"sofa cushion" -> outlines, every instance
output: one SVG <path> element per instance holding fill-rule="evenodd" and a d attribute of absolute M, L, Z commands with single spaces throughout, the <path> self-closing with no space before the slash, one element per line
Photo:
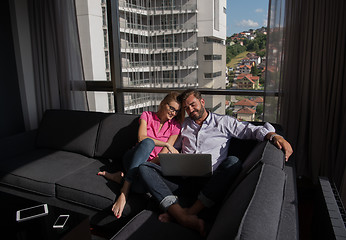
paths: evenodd
<path fill-rule="evenodd" d="M 296 182 L 295 166 L 292 160 L 285 164 L 284 172 L 286 173 L 287 179 L 285 187 L 285 191 L 284 202 L 282 210 L 281 217 L 279 225 L 279 229 L 278 238 L 281 239 L 285 239 L 289 240 L 294 239 L 299 239 L 298 212 L 298 200 Z"/>
<path fill-rule="evenodd" d="M 94 153 L 96 140 L 99 124 L 104 115 L 103 113 L 79 111 L 61 110 L 47 110 L 45 113 L 40 125 L 37 137 L 37 145 L 38 147 L 62 150 L 79 153 L 89 157 L 93 157 Z"/>
<path fill-rule="evenodd" d="M 16 157 L 3 160 L 0 164 L 0 182 L 7 185 L 48 196 L 55 196 L 55 183 L 62 178 L 87 165 L 96 160 L 78 154 L 64 151 L 58 151 L 47 149 L 38 149 Z"/>
<path fill-rule="evenodd" d="M 266 164 L 258 164 L 256 168 L 243 180 L 225 202 L 221 208 L 207 239 L 275 239 L 277 235 L 283 199 L 285 180 L 285 173 L 276 167 Z"/>
<path fill-rule="evenodd" d="M 285 163 L 284 159 L 284 155 L 283 151 L 279 149 L 270 142 L 268 141 L 266 141 L 265 147 L 262 154 L 262 158 L 261 160 L 262 162 L 276 167 L 282 169 L 284 169 L 284 163 Z"/>
<path fill-rule="evenodd" d="M 137 115 L 116 113 L 114 114 L 109 114 L 106 118 L 101 121 L 98 139 L 95 152 L 96 157 L 116 159 L 120 160 L 125 152 L 136 144 L 138 140 L 137 140 L 139 121 L 139 116 Z"/>
<path fill-rule="evenodd" d="M 77 170 L 71 174 L 66 176 L 60 180 L 56 184 L 56 197 L 70 202 L 76 202 L 79 204 L 100 210 L 104 209 L 110 206 L 114 203 L 116 196 L 120 189 L 120 185 L 114 182 L 106 180 L 104 177 L 96 175 L 100 171 L 104 165 L 100 161 L 96 161 L 88 165 L 83 168 Z"/>

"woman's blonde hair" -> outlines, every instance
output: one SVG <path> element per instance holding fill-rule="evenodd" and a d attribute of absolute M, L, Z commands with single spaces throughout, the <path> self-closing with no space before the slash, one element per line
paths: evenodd
<path fill-rule="evenodd" d="M 179 93 L 175 91 L 171 91 L 173 92 L 168 93 L 160 103 L 160 107 L 159 109 L 164 107 L 166 103 L 167 104 L 168 104 L 173 101 L 174 101 L 178 103 L 180 107 L 180 110 L 178 111 L 176 117 L 175 115 L 176 120 L 182 123 L 184 119 L 184 111 L 182 109 L 182 105 L 180 101 L 178 99 Z"/>

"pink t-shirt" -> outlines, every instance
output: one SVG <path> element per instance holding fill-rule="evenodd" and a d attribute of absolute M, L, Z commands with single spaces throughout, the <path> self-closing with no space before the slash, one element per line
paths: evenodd
<path fill-rule="evenodd" d="M 148 111 L 144 111 L 146 112 L 143 112 L 140 118 L 141 119 L 145 120 L 147 123 L 147 136 L 163 142 L 167 142 L 170 136 L 173 135 L 179 135 L 180 133 L 181 126 L 179 122 L 175 119 L 169 120 L 164 123 L 160 131 L 159 132 L 160 124 L 160 120 L 156 114 L 155 112 Z M 153 150 L 148 159 L 148 161 L 152 160 L 154 158 L 161 152 L 162 148 L 162 147 L 155 146 L 154 150 Z"/>

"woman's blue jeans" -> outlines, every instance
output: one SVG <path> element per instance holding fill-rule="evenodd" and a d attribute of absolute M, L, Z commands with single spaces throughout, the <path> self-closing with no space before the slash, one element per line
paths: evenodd
<path fill-rule="evenodd" d="M 147 189 L 160 204 L 160 206 L 164 211 L 171 205 L 177 202 L 177 196 L 199 192 L 198 199 L 202 202 L 204 206 L 209 207 L 213 206 L 217 202 L 221 201 L 225 195 L 230 184 L 239 173 L 242 167 L 241 162 L 236 156 L 230 156 L 220 164 L 211 177 L 191 177 L 187 178 L 179 177 L 166 177 L 162 175 L 161 167 L 155 164 L 148 162 L 142 164 L 139 168 L 139 175 Z"/>
<path fill-rule="evenodd" d="M 126 172 L 124 178 L 127 182 L 134 183 L 139 182 L 135 179 L 137 179 L 138 173 L 138 168 L 142 163 L 146 162 L 149 157 L 155 146 L 155 144 L 153 140 L 149 138 L 146 138 L 139 143 L 131 149 L 126 152 L 123 157 L 123 165 L 125 169 Z"/>

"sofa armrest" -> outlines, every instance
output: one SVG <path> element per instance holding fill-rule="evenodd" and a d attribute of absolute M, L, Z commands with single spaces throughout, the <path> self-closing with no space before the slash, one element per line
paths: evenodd
<path fill-rule="evenodd" d="M 18 134 L 8 137 L 0 139 L 0 153 L 1 151 L 0 159 L 4 159 L 9 157 L 13 157 L 17 155 L 19 155 L 25 152 L 35 149 L 35 145 L 37 133 L 37 130 L 33 130 L 29 131 Z"/>
<path fill-rule="evenodd" d="M 200 236 L 197 232 L 184 227 L 178 224 L 173 222 L 165 223 L 159 221 L 157 214 L 151 211 L 147 210 L 143 210 L 133 218 L 117 233 L 110 240 L 125 239 L 133 239 L 150 240 L 154 239 L 161 240 L 159 239 L 172 240 L 181 239 L 198 240 L 205 239 L 204 237 Z"/>

